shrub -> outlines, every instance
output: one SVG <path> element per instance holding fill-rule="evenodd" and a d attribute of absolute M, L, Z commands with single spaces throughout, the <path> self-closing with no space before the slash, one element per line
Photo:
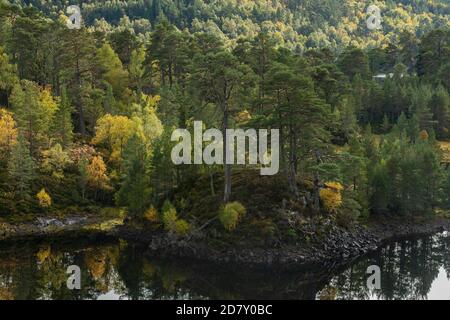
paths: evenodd
<path fill-rule="evenodd" d="M 164 228 L 168 231 L 175 231 L 176 227 L 176 223 L 178 219 L 176 210 L 174 209 L 168 209 L 170 210 L 166 210 L 163 214 L 163 220 Z"/>
<path fill-rule="evenodd" d="M 161 208 L 163 214 L 168 211 L 171 210 L 176 210 L 172 203 L 171 204 L 170 200 L 165 200 L 164 205 L 163 203 L 162 210 Z"/>
<path fill-rule="evenodd" d="M 276 224 L 270 219 L 254 219 L 251 223 L 252 228 L 258 236 L 262 238 L 263 239 L 272 237 L 276 234 L 278 229 L 277 228 Z"/>
<path fill-rule="evenodd" d="M 166 201 L 163 207 L 163 218 L 162 218 L 165 230 L 172 233 L 176 234 L 178 236 L 186 236 L 189 232 L 191 228 L 189 223 L 186 220 L 178 218 L 176 208 L 168 201 Z"/>
<path fill-rule="evenodd" d="M 427 131 L 426 130 L 422 130 L 421 132 L 420 130 L 419 136 L 420 140 L 425 141 L 427 141 L 429 139 L 429 135 Z"/>
<path fill-rule="evenodd" d="M 191 228 L 189 223 L 185 220 L 184 219 L 180 219 L 176 221 L 175 226 L 175 233 L 179 236 L 186 236 L 189 232 Z"/>
<path fill-rule="evenodd" d="M 39 206 L 43 208 L 47 208 L 51 206 L 52 204 L 52 200 L 44 188 L 36 195 L 37 200 L 38 198 Z"/>
<path fill-rule="evenodd" d="M 340 183 L 336 182 L 329 182 L 325 183 L 326 188 L 321 189 L 320 192 L 320 198 L 325 209 L 329 212 L 336 212 L 337 208 L 339 208 L 342 204 L 342 198 L 341 191 L 343 190 L 343 186 Z"/>
<path fill-rule="evenodd" d="M 352 211 L 346 210 L 341 210 L 337 212 L 336 217 L 336 222 L 340 227 L 347 228 L 351 227 L 356 221 L 358 216 Z"/>
<path fill-rule="evenodd" d="M 362 206 L 356 200 L 351 198 L 351 196 L 347 196 L 349 197 L 345 197 L 341 208 L 337 211 L 336 218 L 336 222 L 340 227 L 348 228 L 352 226 L 357 220 L 361 215 Z"/>
<path fill-rule="evenodd" d="M 237 224 L 242 217 L 246 214 L 246 209 L 241 203 L 237 202 L 231 202 L 222 207 L 219 213 L 219 219 L 226 230 L 230 231 L 235 229 L 237 226 Z"/>
<path fill-rule="evenodd" d="M 286 235 L 290 240 L 294 240 L 298 238 L 298 235 L 295 229 L 291 228 L 289 228 L 286 233 Z"/>
<path fill-rule="evenodd" d="M 153 223 L 158 223 L 159 219 L 158 217 L 158 213 L 156 209 L 152 206 L 144 213 L 144 215 L 143 216 L 145 220 L 149 222 L 155 224 Z"/>

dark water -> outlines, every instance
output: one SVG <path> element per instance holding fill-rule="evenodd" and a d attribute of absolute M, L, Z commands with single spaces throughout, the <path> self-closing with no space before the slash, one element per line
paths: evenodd
<path fill-rule="evenodd" d="M 450 299 L 450 237 L 445 233 L 429 237 L 407 240 L 390 244 L 371 255 L 363 258 L 340 270 L 333 271 L 316 269 L 307 271 L 267 272 L 229 268 L 186 260 L 167 261 L 144 257 L 142 248 L 138 248 L 121 241 L 101 244 L 83 243 L 83 241 L 30 243 L 26 242 L 0 246 L 0 299 Z M 381 270 L 381 290 L 368 290 L 366 283 L 367 277 L 366 270 L 369 265 L 378 265 Z M 78 265 L 81 270 L 81 290 L 68 290 L 66 283 L 68 276 L 66 270 L 69 265 Z"/>

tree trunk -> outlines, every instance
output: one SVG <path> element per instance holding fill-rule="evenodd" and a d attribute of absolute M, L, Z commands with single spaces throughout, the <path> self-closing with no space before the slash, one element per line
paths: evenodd
<path fill-rule="evenodd" d="M 213 196 L 215 195 L 214 180 L 214 172 L 211 168 L 209 169 L 210 181 L 211 195 Z"/>
<path fill-rule="evenodd" d="M 313 209 L 319 211 L 320 209 L 320 177 L 318 172 L 317 171 L 314 173 L 314 177 L 313 196 Z M 319 151 L 316 151 L 315 154 L 316 159 L 316 163 L 319 164 L 321 163 L 321 159 Z"/>
<path fill-rule="evenodd" d="M 223 147 L 224 170 L 224 195 L 223 202 L 226 203 L 229 201 L 231 194 L 231 164 L 227 164 L 226 160 L 227 152 L 228 144 L 227 146 L 226 135 L 226 131 L 228 127 L 228 111 L 227 104 L 228 103 L 224 102 L 223 109 L 223 142 L 224 140 Z"/>
<path fill-rule="evenodd" d="M 299 192 L 296 179 L 297 169 L 297 165 L 296 144 L 296 136 L 292 128 L 290 128 L 290 156 L 288 170 L 288 180 L 290 188 L 292 193 L 295 197 L 297 200 L 299 197 Z"/>
<path fill-rule="evenodd" d="M 78 116 L 79 124 L 79 128 L 78 128 L 81 135 L 84 136 L 86 135 L 86 131 L 84 119 L 84 111 L 82 98 L 81 93 L 82 89 L 81 74 L 79 63 L 79 61 L 77 58 L 77 62 L 76 66 L 77 70 L 76 71 L 77 93 L 76 105 Z"/>

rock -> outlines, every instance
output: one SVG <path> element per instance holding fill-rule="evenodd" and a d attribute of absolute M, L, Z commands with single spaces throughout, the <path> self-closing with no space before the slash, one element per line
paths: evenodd
<path fill-rule="evenodd" d="M 38 226 L 42 228 L 46 228 L 52 226 L 61 227 L 65 224 L 57 219 L 39 218 L 35 219 L 37 220 Z"/>

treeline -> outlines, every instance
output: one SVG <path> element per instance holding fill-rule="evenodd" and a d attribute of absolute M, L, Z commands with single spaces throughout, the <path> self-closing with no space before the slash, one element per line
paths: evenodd
<path fill-rule="evenodd" d="M 155 26 L 148 39 L 135 35 L 130 28 L 119 27 L 107 32 L 85 27 L 78 30 L 68 30 L 63 19 L 49 20 L 33 8 L 21 9 L 4 4 L 0 11 L 1 38 L 0 83 L 2 110 L 0 116 L 0 209 L 2 213 L 50 211 L 55 210 L 75 211 L 101 205 L 116 205 L 128 208 L 129 214 L 162 224 L 169 230 L 185 234 L 190 228 L 188 222 L 199 226 L 205 224 L 204 217 L 186 216 L 183 210 L 196 206 L 189 197 L 175 198 L 171 196 L 177 188 L 193 186 L 192 182 L 206 176 L 212 183 L 204 186 L 207 193 L 226 204 L 218 215 L 224 226 L 232 230 L 248 211 L 234 201 L 232 168 L 228 166 L 174 166 L 170 158 L 173 143 L 169 139 L 174 128 L 192 129 L 194 120 L 202 120 L 208 128 L 280 128 L 280 174 L 291 195 L 290 206 L 305 213 L 329 212 L 337 215 L 342 223 L 350 223 L 361 215 L 392 214 L 412 215 L 430 213 L 437 207 L 449 205 L 450 175 L 445 169 L 436 139 L 449 139 L 448 127 L 450 51 L 450 29 L 436 29 L 419 39 L 407 31 L 392 45 L 371 50 L 351 46 L 338 55 L 327 49 L 311 49 L 302 54 L 277 45 L 277 41 L 264 31 L 251 38 L 240 38 L 232 48 L 214 34 L 181 30 L 164 20 Z M 220 189 L 214 188 L 218 175 L 224 178 Z"/>
<path fill-rule="evenodd" d="M 119 25 L 133 28 L 137 33 L 153 31 L 157 23 L 165 19 L 182 30 L 186 28 L 191 32 L 201 31 L 211 33 L 233 46 L 240 37 L 253 38 L 260 32 L 266 32 L 275 40 L 277 45 L 302 52 L 309 48 L 324 47 L 339 51 L 346 46 L 353 45 L 360 47 L 379 47 L 397 40 L 402 31 L 406 30 L 417 36 L 421 36 L 433 29 L 448 26 L 450 11 L 447 0 L 428 1 L 424 0 L 358 1 L 320 0 L 295 0 L 283 1 L 247 0 L 243 1 L 227 0 L 204 1 L 200 0 L 143 0 L 121 1 L 31 1 L 16 0 L 10 2 L 24 6 L 31 5 L 56 19 L 69 4 L 79 4 L 88 25 L 103 30 Z M 366 25 L 366 8 L 374 3 L 382 10 L 383 29 L 378 32 L 371 32 Z"/>

